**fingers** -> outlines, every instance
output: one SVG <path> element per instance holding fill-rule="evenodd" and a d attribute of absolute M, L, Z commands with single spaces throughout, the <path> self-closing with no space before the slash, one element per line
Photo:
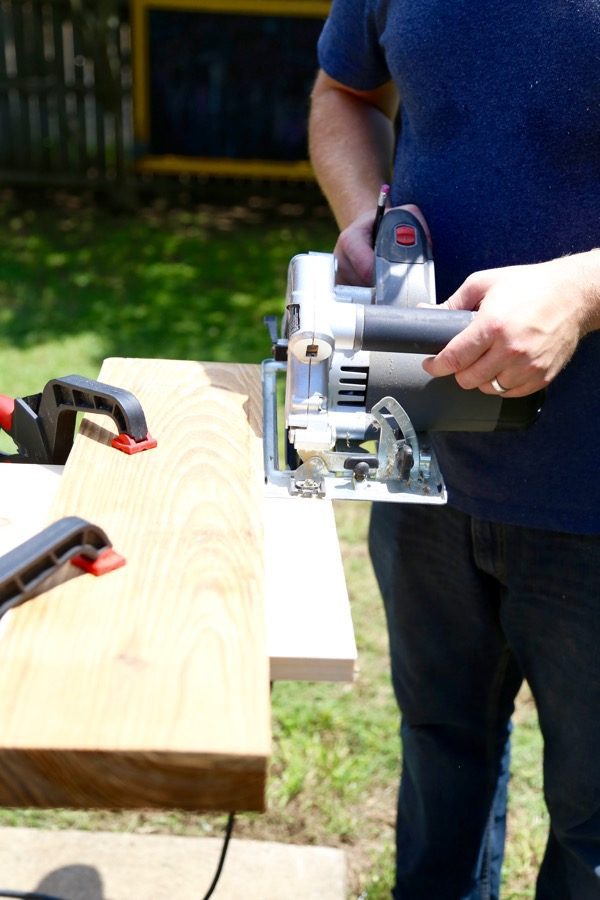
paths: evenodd
<path fill-rule="evenodd" d="M 334 251 L 337 263 L 337 282 L 341 284 L 371 286 L 374 280 L 374 254 L 372 244 L 372 232 L 375 215 L 374 209 L 361 215 L 349 226 L 340 233 Z M 412 204 L 401 207 L 412 213 L 418 220 L 422 226 L 430 243 L 431 238 L 427 222 L 420 208 Z"/>
<path fill-rule="evenodd" d="M 450 342 L 437 356 L 424 361 L 423 368 L 434 377 L 454 376 L 461 387 L 467 390 L 479 389 L 486 394 L 500 394 L 509 398 L 524 396 L 544 388 L 557 373 L 569 352 L 559 349 L 560 339 L 554 336 L 555 328 L 547 329 L 548 307 L 542 294 L 539 310 L 534 309 L 535 286 L 522 284 L 523 271 L 509 268 L 480 271 L 470 276 L 442 306 L 448 309 L 478 311 L 473 322 Z"/>
<path fill-rule="evenodd" d="M 352 253 L 347 253 L 336 245 L 334 253 L 337 261 L 336 282 L 343 285 L 364 286 L 369 286 L 373 285 L 374 269 L 374 258 L 372 249 L 362 250 Z"/>
<path fill-rule="evenodd" d="M 500 395 L 506 399 L 524 397 L 542 390 L 545 385 L 541 384 L 534 380 L 524 382 L 517 387 L 506 387 L 503 379 L 507 379 L 511 377 L 508 372 L 506 376 L 500 372 L 496 377 L 489 382 L 478 387 L 482 393 L 490 395 Z M 498 390 L 499 385 L 503 390 Z"/>
<path fill-rule="evenodd" d="M 422 368 L 434 377 L 454 376 L 458 384 L 465 390 L 478 389 L 487 394 L 499 393 L 492 383 L 495 379 L 505 390 L 501 393 L 508 398 L 524 396 L 546 387 L 547 380 L 545 367 L 537 365 L 536 360 L 512 338 L 504 322 L 480 313 L 466 329 L 458 335 L 436 356 L 424 360 Z"/>
<path fill-rule="evenodd" d="M 484 317 L 476 319 L 463 331 L 455 337 L 434 357 L 426 359 L 423 364 L 426 371 L 434 377 L 442 377 L 455 374 L 460 384 L 467 389 L 477 387 L 496 374 L 497 370 L 492 367 L 501 363 L 502 357 L 498 346 L 490 358 L 486 358 L 497 340 L 498 327 L 490 323 L 490 327 L 486 327 L 487 323 Z"/>
<path fill-rule="evenodd" d="M 371 236 L 375 214 L 374 210 L 361 216 L 347 228 L 340 233 L 334 251 L 337 263 L 337 282 L 340 284 L 369 286 L 373 284 L 374 262 L 374 254 L 371 242 Z"/>

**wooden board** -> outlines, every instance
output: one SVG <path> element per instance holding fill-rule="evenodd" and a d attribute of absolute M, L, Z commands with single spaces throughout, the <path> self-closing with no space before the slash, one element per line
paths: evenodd
<path fill-rule="evenodd" d="M 332 504 L 328 500 L 272 497 L 265 500 L 265 550 L 267 562 L 265 574 L 267 641 L 273 680 L 353 681 L 357 654 L 350 608 Z"/>
<path fill-rule="evenodd" d="M 113 359 L 105 361 L 99 380 L 132 390 L 141 401 L 158 449 L 128 457 L 108 446 L 116 430 L 108 417 L 94 415 L 84 422 L 70 457 L 49 519 L 78 514 L 103 527 L 128 565 L 100 578 L 81 574 L 8 614 L 0 642 L 0 805 L 99 807 L 176 807 L 192 809 L 262 809 L 270 744 L 269 683 L 263 604 L 261 397 L 258 367 L 167 361 Z"/>
<path fill-rule="evenodd" d="M 267 651 L 270 660 L 270 680 L 353 681 L 357 654 L 350 607 L 331 501 L 265 497 L 264 506 L 265 603 Z M 0 467 L 0 555 L 32 536 L 47 524 L 52 502 L 60 485 L 61 466 L 11 465 Z M 6 625 L 10 616 L 0 619 L 0 636 Z"/>

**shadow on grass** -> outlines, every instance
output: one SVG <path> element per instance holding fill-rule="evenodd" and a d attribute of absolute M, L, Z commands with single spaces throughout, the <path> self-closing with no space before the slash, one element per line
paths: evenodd
<path fill-rule="evenodd" d="M 0 223 L 4 237 L 0 243 L 0 345 L 25 350 L 47 341 L 92 334 L 102 356 L 133 356 L 247 362 L 257 362 L 270 354 L 270 343 L 263 322 L 263 315 L 283 312 L 288 260 L 296 253 L 311 250 L 331 250 L 337 231 L 324 205 L 308 207 L 302 203 L 283 203 L 272 197 L 249 196 L 241 203 L 220 206 L 197 203 L 175 209 L 157 201 L 128 214 L 114 215 L 75 196 L 57 196 L 33 204 L 8 193 L 0 198 Z"/>

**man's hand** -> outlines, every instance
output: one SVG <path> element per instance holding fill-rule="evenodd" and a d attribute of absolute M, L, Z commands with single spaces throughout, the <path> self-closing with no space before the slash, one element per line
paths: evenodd
<path fill-rule="evenodd" d="M 589 331 L 599 327 L 600 303 L 597 292 L 599 265 L 598 250 L 537 264 L 488 270 L 470 275 L 463 284 L 442 306 L 451 309 L 477 310 L 477 314 L 473 322 L 435 357 L 425 360 L 423 366 L 428 373 L 436 377 L 454 374 L 459 385 L 466 389 L 479 388 L 483 393 L 494 394 L 493 380 L 503 388 L 505 397 L 522 397 L 546 387 L 569 362 L 581 337 Z"/>
<path fill-rule="evenodd" d="M 346 228 L 339 235 L 334 251 L 337 262 L 337 280 L 339 284 L 366 286 L 372 286 L 374 282 L 374 254 L 372 244 L 372 232 L 375 215 L 375 205 L 372 210 L 359 216 Z M 412 204 L 407 204 L 400 207 L 412 213 L 419 221 L 423 227 L 429 241 L 431 242 L 428 226 L 423 214 L 417 206 Z"/>
<path fill-rule="evenodd" d="M 374 268 L 374 254 L 371 241 L 373 225 L 375 217 L 375 205 L 373 210 L 362 214 L 339 234 L 334 250 L 334 255 L 337 262 L 337 274 L 336 279 L 339 284 L 363 286 L 373 286 Z"/>

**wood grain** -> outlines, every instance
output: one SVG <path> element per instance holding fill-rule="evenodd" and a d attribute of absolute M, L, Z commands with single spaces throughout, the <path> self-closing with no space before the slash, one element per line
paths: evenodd
<path fill-rule="evenodd" d="M 107 359 L 98 380 L 129 389 L 141 400 L 157 449 L 130 457 L 108 446 L 116 430 L 107 416 L 86 417 L 68 462 L 49 520 L 75 514 L 102 526 L 128 565 L 100 578 L 80 574 L 9 613 L 0 642 L 0 805 L 145 807 L 149 806 L 200 809 L 262 809 L 270 743 L 268 671 L 263 603 L 262 460 L 260 376 L 258 367 L 157 360 Z"/>

